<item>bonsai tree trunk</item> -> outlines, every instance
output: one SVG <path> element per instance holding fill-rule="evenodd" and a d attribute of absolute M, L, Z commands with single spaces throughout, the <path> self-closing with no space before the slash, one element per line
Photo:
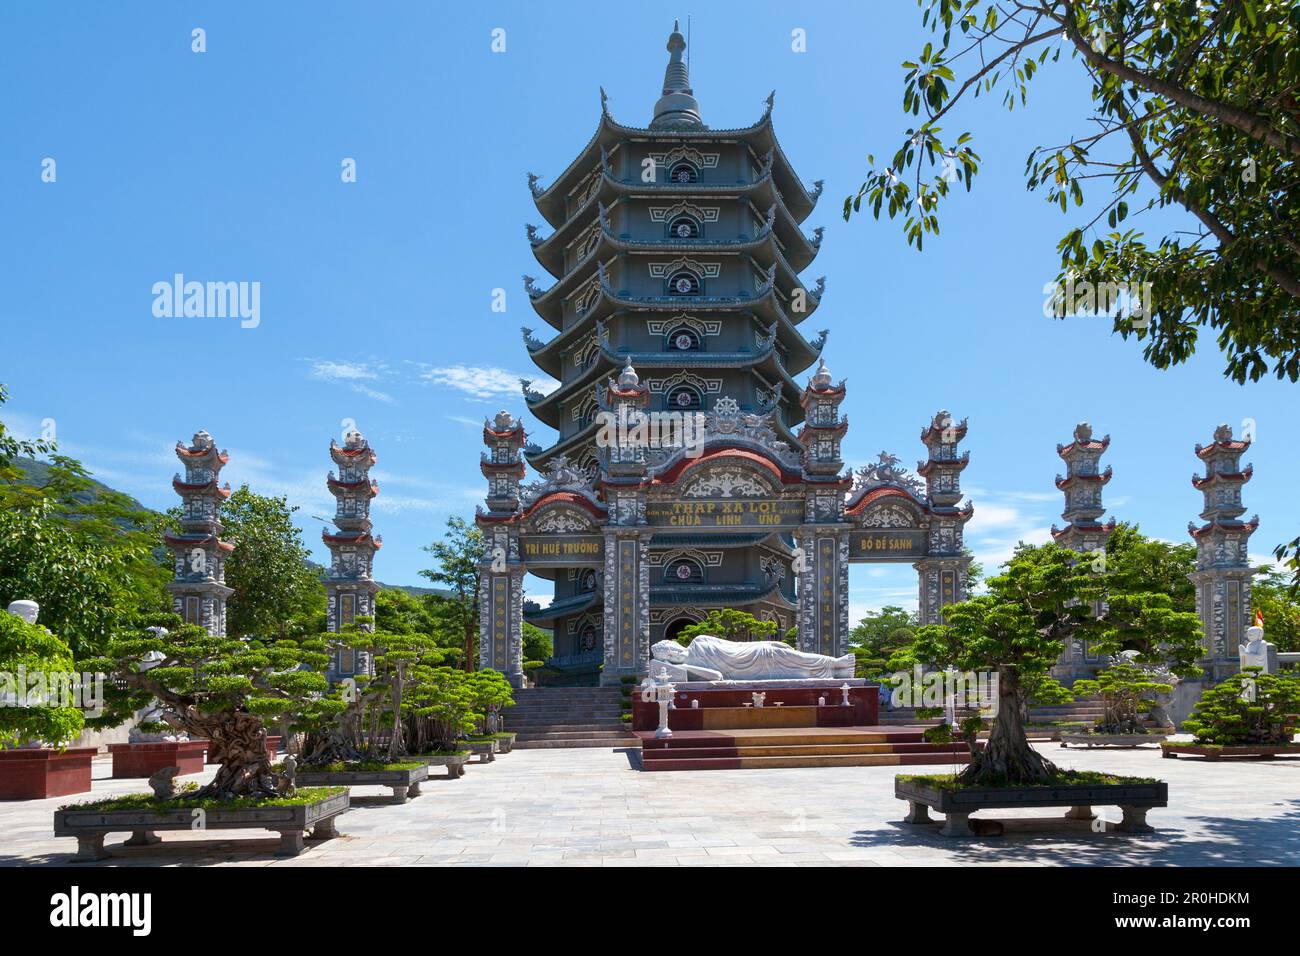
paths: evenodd
<path fill-rule="evenodd" d="M 1027 695 L 1021 686 L 1014 667 L 998 666 L 998 709 L 985 747 L 975 753 L 973 760 L 958 778 L 961 783 L 982 785 L 1002 783 L 1013 785 L 1044 782 L 1059 772 L 1057 768 L 1029 745 L 1025 732 L 1022 716 L 1027 710 Z"/>
<path fill-rule="evenodd" d="M 214 798 L 224 800 L 246 797 L 278 797 L 276 780 L 267 751 L 267 735 L 260 716 L 235 712 L 201 713 L 191 707 L 183 711 L 164 714 L 167 721 L 195 736 L 208 739 L 212 744 L 211 761 L 220 763 L 220 768 L 212 781 L 194 793 L 193 798 Z"/>
<path fill-rule="evenodd" d="M 395 758 L 406 753 L 404 727 L 401 713 L 402 705 L 404 680 L 400 672 L 394 678 L 392 693 L 392 729 L 388 752 L 389 758 Z"/>

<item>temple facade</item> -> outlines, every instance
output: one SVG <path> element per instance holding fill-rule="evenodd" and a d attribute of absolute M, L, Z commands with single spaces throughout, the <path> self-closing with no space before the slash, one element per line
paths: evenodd
<path fill-rule="evenodd" d="M 480 663 L 518 679 L 522 623 L 525 619 L 554 631 L 553 669 L 608 681 L 645 672 L 649 646 L 720 608 L 738 608 L 775 624 L 778 637 L 794 630 L 803 649 L 841 655 L 848 643 L 848 562 L 888 560 L 914 562 L 920 578 L 922 618 L 937 621 L 940 606 L 964 597 L 967 566 L 961 531 L 972 510 L 961 507 L 960 473 L 968 461 L 956 448 L 967 430 L 942 411 L 921 433 L 928 454 L 917 479 L 888 455 L 856 476 L 844 472 L 840 445 L 849 424 L 839 411 L 846 393 L 821 360 L 827 331 L 810 338 L 801 328 L 821 304 L 826 281 L 808 284 L 800 277 L 818 254 L 823 230 L 803 231 L 823 188 L 800 180 L 772 130 L 772 95 L 757 123 L 733 130 L 708 127 L 687 75 L 684 37 L 673 29 L 662 92 L 644 128 L 615 121 L 602 90 L 598 130 L 576 159 L 545 189 L 529 175 L 535 205 L 551 231 L 526 228 L 533 254 L 553 279 L 545 289 L 525 275 L 530 304 L 550 330 L 545 341 L 524 327 L 524 344 L 533 363 L 560 384 L 545 395 L 522 382 L 527 411 L 556 434 L 544 445 L 527 440 L 520 419 L 504 411 L 485 424 L 482 471 L 490 487 L 477 519 L 487 544 L 480 593 Z M 522 611 L 522 577 L 527 572 L 554 581 L 554 599 L 547 607 Z M 525 460 L 542 480 L 525 483 Z M 817 365 L 803 385 L 795 376 Z"/>
<path fill-rule="evenodd" d="M 374 535 L 369 513 L 371 500 L 378 494 L 378 485 L 368 475 L 377 458 L 364 436 L 354 428 L 347 432 L 342 446 L 331 440 L 329 452 L 338 472 L 330 471 L 326 484 L 336 500 L 335 531 L 322 530 L 322 538 L 331 555 L 330 567 L 324 578 L 327 596 L 327 632 L 337 633 L 360 617 L 373 617 L 375 595 L 379 588 L 373 578 L 373 558 L 382 545 L 382 538 Z M 333 648 L 329 679 L 334 680 L 374 673 L 369 655 L 344 645 Z"/>
<path fill-rule="evenodd" d="M 175 452 L 184 469 L 184 474 L 173 477 L 173 487 L 182 500 L 182 513 L 178 534 L 164 534 L 164 542 L 174 553 L 174 580 L 167 585 L 172 595 L 174 612 L 187 623 L 202 626 L 213 636 L 226 636 L 226 601 L 235 592 L 225 584 L 226 558 L 235 546 L 220 539 L 222 527 L 219 517 L 221 505 L 232 494 L 229 484 L 219 485 L 220 470 L 229 462 L 228 452 L 218 449 L 208 432 L 199 430 L 189 446 L 177 441 Z"/>

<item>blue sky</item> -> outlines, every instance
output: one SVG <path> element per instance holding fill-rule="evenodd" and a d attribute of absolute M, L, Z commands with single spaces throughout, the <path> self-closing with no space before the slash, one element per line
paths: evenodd
<path fill-rule="evenodd" d="M 527 171 L 550 183 L 594 133 L 602 84 L 618 119 L 643 126 L 659 92 L 672 16 L 692 14 L 691 78 L 707 124 L 748 126 L 776 89 L 775 129 L 804 180 L 826 179 L 824 199 L 805 227 L 826 226 L 823 252 L 805 276 L 828 275 L 828 292 L 813 325 L 831 328 L 826 361 L 848 383 L 846 459 L 859 466 L 886 448 L 910 465 L 920 456 L 919 429 L 940 406 L 970 420 L 965 486 L 977 508 L 966 539 L 990 569 L 1020 540 L 1041 541 L 1060 512 L 1055 447 L 1081 418 L 1112 437 L 1109 513 L 1180 542 L 1201 498 L 1190 486 L 1194 444 L 1208 442 L 1216 423 L 1256 422 L 1255 475 L 1245 499 L 1263 520 L 1252 550 L 1262 556 L 1296 532 L 1288 479 L 1300 464 L 1292 433 L 1297 387 L 1271 381 L 1242 387 L 1225 380 L 1211 340 L 1192 363 L 1166 373 L 1152 369 L 1099 318 L 1055 322 L 1042 317 L 1043 285 L 1055 276 L 1055 242 L 1074 223 L 1023 188 L 1025 153 L 1080 128 L 1089 103 L 1079 69 L 1068 61 L 1044 70 L 1027 111 L 1009 114 L 991 97 L 965 107 L 949 128 L 974 129 L 984 168 L 973 189 L 946 205 L 942 234 L 917 255 L 894 224 L 840 219 L 841 200 L 861 183 L 868 153 L 891 155 L 904 128 L 899 65 L 925 43 L 915 3 L 753 3 L 738 17 L 732 4 L 685 8 L 609 3 L 5 3 L 0 10 L 0 217 L 6 239 L 0 267 L 1 378 L 12 390 L 5 420 L 29 434 L 53 418 L 62 450 L 81 458 L 104 480 L 158 509 L 172 504 L 173 444 L 203 426 L 230 452 L 229 481 L 291 498 L 319 558 L 329 440 L 352 418 L 378 450 L 376 528 L 385 537 L 375 574 L 388 583 L 412 583 L 449 514 L 470 515 L 485 486 L 477 468 L 482 418 L 502 407 L 521 412 L 517 377 L 543 377 L 526 359 L 518 327 L 547 328 L 529 309 L 519 275 L 541 275 L 523 234 L 526 221 L 544 225 L 529 199 Z M 152 286 L 179 273 L 196 280 L 260 282 L 260 325 L 242 329 L 236 319 L 154 317 Z M 905 565 L 853 569 L 853 613 L 888 603 L 915 606 L 915 572 Z M 339 181 L 344 158 L 357 161 L 357 183 Z M 206 53 L 191 52 L 193 28 L 206 30 Z M 495 288 L 507 290 L 507 312 L 490 311 Z M 793 29 L 806 31 L 807 52 L 791 51 Z M 492 29 L 505 30 L 505 53 L 491 52 Z M 44 159 L 55 159 L 56 182 L 41 182 Z M 540 443 L 550 432 L 526 419 Z"/>

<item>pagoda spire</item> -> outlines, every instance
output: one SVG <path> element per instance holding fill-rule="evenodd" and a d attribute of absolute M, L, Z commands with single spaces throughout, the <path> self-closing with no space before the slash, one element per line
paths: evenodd
<path fill-rule="evenodd" d="M 229 483 L 218 485 L 220 470 L 230 461 L 227 452 L 218 449 L 212 437 L 203 429 L 194 434 L 189 447 L 177 441 L 175 452 L 185 470 L 184 477 L 174 476 L 173 487 L 183 501 L 178 534 L 164 533 L 165 544 L 174 552 L 174 580 L 166 585 L 173 597 L 173 611 L 187 623 L 201 626 L 216 638 L 226 636 L 226 601 L 235 592 L 225 584 L 226 560 L 235 547 L 219 538 L 222 528 L 220 509 L 231 493 Z"/>
<path fill-rule="evenodd" d="M 686 42 L 679 29 L 679 22 L 675 20 L 667 45 L 670 56 L 665 75 L 661 98 L 656 103 L 653 118 L 650 124 L 650 129 L 706 129 L 699 114 L 699 105 L 690 86 L 687 66 L 683 58 Z"/>
<path fill-rule="evenodd" d="M 329 451 L 339 473 L 329 472 L 326 485 L 336 499 L 335 532 L 322 530 L 322 539 L 331 556 L 330 568 L 324 579 L 327 593 L 327 632 L 339 633 L 359 617 L 373 617 L 375 596 L 379 588 L 372 575 L 374 554 L 382 547 L 382 538 L 372 534 L 372 523 L 369 516 L 371 500 L 378 494 L 378 485 L 368 474 L 378 458 L 361 432 L 351 427 L 342 446 L 331 439 Z M 368 654 L 341 644 L 333 648 L 333 660 L 328 677 L 333 680 L 372 674 L 372 663 Z M 367 624 L 363 630 L 374 631 L 373 624 Z"/>

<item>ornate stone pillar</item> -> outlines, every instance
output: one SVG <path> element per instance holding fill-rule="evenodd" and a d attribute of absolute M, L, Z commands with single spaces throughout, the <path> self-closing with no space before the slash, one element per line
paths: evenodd
<path fill-rule="evenodd" d="M 650 535 L 640 528 L 610 527 L 605 532 L 604 626 L 604 665 L 601 676 L 601 684 L 617 684 L 623 676 L 640 676 L 647 673 L 649 654 L 649 564 L 646 558 Z"/>
<path fill-rule="evenodd" d="M 798 574 L 797 589 L 799 612 L 799 650 L 831 656 L 841 656 L 848 653 L 848 529 L 837 525 L 805 525 L 800 528 L 796 536 L 799 548 L 795 569 Z"/>
<path fill-rule="evenodd" d="M 499 572 L 490 571 L 480 576 L 480 628 L 479 669 L 491 668 L 502 673 L 513 686 L 518 687 L 523 685 L 522 650 L 523 597 L 522 585 L 525 569 L 522 565 L 514 564 Z"/>
<path fill-rule="evenodd" d="M 483 534 L 484 554 L 480 567 L 479 594 L 479 669 L 490 668 L 501 672 L 514 687 L 523 687 L 522 647 L 523 601 L 522 580 L 526 570 L 521 560 L 518 535 L 519 483 L 526 471 L 519 454 L 526 438 L 522 423 L 503 409 L 491 420 L 484 423 L 483 440 L 487 450 L 481 456 L 481 472 L 488 481 L 487 510 L 478 509 L 475 522 Z"/>
<path fill-rule="evenodd" d="M 1188 576 L 1196 588 L 1196 605 L 1203 624 L 1205 655 L 1201 661 L 1211 682 L 1217 682 L 1240 670 L 1238 649 L 1251 618 L 1251 578 L 1254 572 L 1248 558 L 1248 540 L 1260 523 L 1257 515 L 1245 523 L 1239 518 L 1246 510 L 1241 497 L 1242 486 L 1252 478 L 1253 467 L 1242 468 L 1239 461 L 1252 442 L 1234 439 L 1231 428 L 1224 423 L 1215 430 L 1213 442 L 1208 446 L 1197 445 L 1194 452 L 1204 465 L 1205 475 L 1192 477 L 1193 486 L 1204 494 L 1204 506 L 1200 516 L 1204 524 L 1189 523 L 1188 529 L 1197 546 L 1197 569 Z"/>
<path fill-rule="evenodd" d="M 960 484 L 961 473 L 969 463 L 969 452 L 958 454 L 958 444 L 967 435 L 967 421 L 955 422 L 947 410 L 940 410 L 919 436 L 929 452 L 927 459 L 918 463 L 917 473 L 926 480 L 926 494 L 930 517 L 926 557 L 914 563 L 918 576 L 918 614 L 921 625 L 942 623 L 942 607 L 966 599 L 967 570 L 971 560 L 964 550 L 964 526 L 973 515 L 973 506 L 958 507 L 963 495 Z"/>

